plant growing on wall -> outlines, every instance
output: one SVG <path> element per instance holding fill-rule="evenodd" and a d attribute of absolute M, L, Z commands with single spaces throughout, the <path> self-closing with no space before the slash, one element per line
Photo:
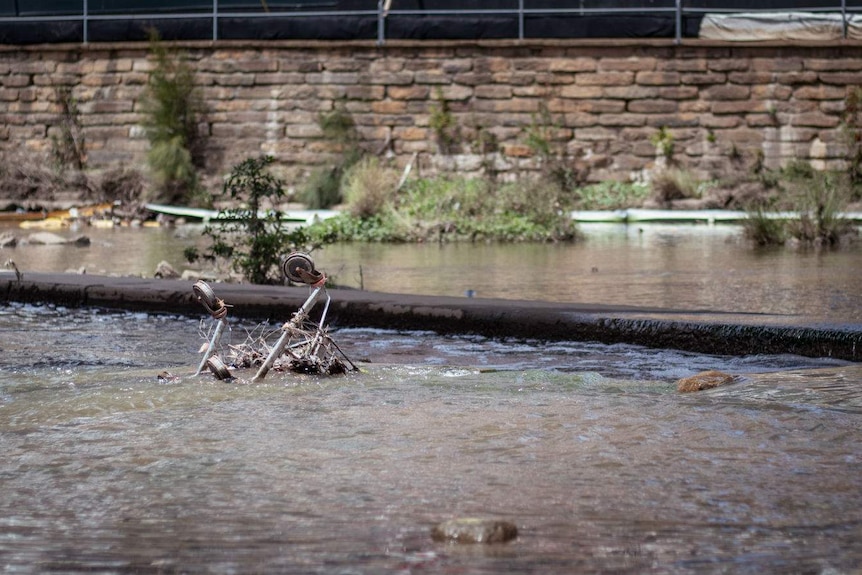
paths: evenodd
<path fill-rule="evenodd" d="M 343 176 L 347 170 L 361 159 L 362 152 L 358 144 L 359 139 L 353 118 L 342 106 L 335 106 L 334 110 L 318 115 L 318 124 L 325 140 L 341 151 L 341 156 L 334 164 L 317 168 L 312 173 L 301 196 L 309 209 L 321 209 L 328 208 L 342 201 L 341 183 Z"/>
<path fill-rule="evenodd" d="M 862 184 L 862 119 L 860 115 L 862 111 L 862 87 L 857 86 L 849 90 L 845 99 L 845 107 L 842 122 L 842 130 L 846 144 L 846 157 L 849 175 L 851 184 L 855 186 Z"/>
<path fill-rule="evenodd" d="M 438 89 L 436 92 L 436 103 L 432 105 L 429 120 L 429 126 L 433 132 L 439 148 L 442 153 L 447 154 L 455 153 L 458 143 L 458 127 L 455 119 L 449 107 L 448 101 L 443 97 L 442 90 Z"/>
<path fill-rule="evenodd" d="M 270 155 L 259 158 L 249 158 L 235 166 L 225 182 L 221 197 L 237 207 L 226 210 L 222 213 L 223 222 L 214 222 L 204 228 L 203 235 L 211 239 L 211 245 L 204 257 L 213 261 L 221 259 L 229 261 L 235 271 L 242 273 L 249 282 L 256 284 L 270 284 L 281 283 L 280 261 L 292 249 L 304 246 L 306 236 L 301 229 L 290 232 L 284 227 L 279 210 L 272 209 L 285 195 L 282 182 L 268 172 L 267 167 L 275 161 Z M 187 260 L 194 261 L 199 255 L 192 249 L 186 253 Z"/>
<path fill-rule="evenodd" d="M 199 203 L 201 191 L 197 171 L 203 164 L 203 142 L 198 129 L 199 122 L 204 112 L 204 103 L 196 87 L 194 71 L 180 54 L 170 51 L 160 40 L 156 31 L 151 32 L 150 51 L 154 63 L 142 102 L 144 113 L 143 123 L 150 146 L 147 158 L 153 177 L 164 200 Z"/>
<path fill-rule="evenodd" d="M 540 161 L 543 178 L 558 186 L 562 190 L 569 190 L 585 182 L 587 174 L 574 168 L 567 160 L 564 153 L 554 142 L 555 133 L 561 129 L 561 122 L 555 120 L 545 104 L 541 102 L 539 112 L 531 116 L 531 123 L 525 130 L 525 144 Z"/>
<path fill-rule="evenodd" d="M 85 140 L 76 99 L 72 96 L 70 88 L 64 86 L 56 89 L 55 95 L 60 111 L 58 121 L 60 132 L 59 137 L 52 135 L 52 154 L 57 165 L 61 167 L 70 166 L 78 170 L 83 170 L 86 164 Z"/>
<path fill-rule="evenodd" d="M 661 126 L 658 131 L 653 134 L 650 139 L 651 143 L 656 147 L 657 154 L 668 164 L 672 161 L 674 150 L 674 137 L 665 126 Z"/>

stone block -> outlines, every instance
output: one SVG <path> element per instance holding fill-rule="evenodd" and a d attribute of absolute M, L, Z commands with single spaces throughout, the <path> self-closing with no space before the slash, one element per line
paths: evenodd
<path fill-rule="evenodd" d="M 348 86 L 345 91 L 345 97 L 349 100 L 362 100 L 366 101 L 373 100 L 382 100 L 384 97 L 386 92 L 385 87 L 377 85 L 357 85 L 355 86 Z"/>
<path fill-rule="evenodd" d="M 583 128 L 576 128 L 574 134 L 574 138 L 586 141 L 600 141 L 615 140 L 618 136 L 618 131 L 603 127 L 587 127 Z"/>
<path fill-rule="evenodd" d="M 365 67 L 365 63 L 355 58 L 336 58 L 328 58 L 323 64 L 323 69 L 332 72 L 356 72 L 361 70 Z"/>
<path fill-rule="evenodd" d="M 599 62 L 594 58 L 576 58 L 570 58 L 546 60 L 542 61 L 541 65 L 536 65 L 536 60 L 530 69 L 534 71 L 547 71 L 557 73 L 573 73 L 594 72 L 598 70 Z"/>
<path fill-rule="evenodd" d="M 511 61 L 509 58 L 495 57 L 481 57 L 474 59 L 472 70 L 478 73 L 496 73 L 509 71 L 511 68 Z"/>
<path fill-rule="evenodd" d="M 793 97 L 797 99 L 822 100 L 843 100 L 846 96 L 846 88 L 841 86 L 827 85 L 821 85 L 819 86 L 802 86 L 793 91 Z"/>
<path fill-rule="evenodd" d="M 691 100 L 697 98 L 699 94 L 698 88 L 693 86 L 671 86 L 669 87 L 662 87 L 658 89 L 657 94 L 659 98 L 670 100 Z"/>
<path fill-rule="evenodd" d="M 718 85 L 703 89 L 700 93 L 702 98 L 706 100 L 745 100 L 749 98 L 751 93 L 751 88 L 748 86 L 729 84 Z"/>
<path fill-rule="evenodd" d="M 601 98 L 604 94 L 604 89 L 600 86 L 570 85 L 564 86 L 560 89 L 560 94 L 563 98 L 582 99 Z"/>
<path fill-rule="evenodd" d="M 769 84 L 767 85 L 757 85 L 751 87 L 751 98 L 758 100 L 789 100 L 793 94 L 793 88 L 776 84 Z"/>
<path fill-rule="evenodd" d="M 775 75 L 773 72 L 755 71 L 745 71 L 743 72 L 731 72 L 727 74 L 728 81 L 732 84 L 742 84 L 746 85 L 767 84 L 773 83 L 775 80 Z"/>
<path fill-rule="evenodd" d="M 848 86 L 857 86 L 862 85 L 862 71 L 855 71 L 851 72 L 823 72 L 818 75 L 821 82 L 825 84 L 834 84 Z"/>
<path fill-rule="evenodd" d="M 383 101 L 373 102 L 371 108 L 374 113 L 381 114 L 403 114 L 407 108 L 406 102 L 402 100 L 381 100 Z"/>
<path fill-rule="evenodd" d="M 27 59 L 16 63 L 14 66 L 15 73 L 26 75 L 51 74 L 56 73 L 57 62 L 49 60 L 31 60 Z"/>
<path fill-rule="evenodd" d="M 700 114 L 683 114 L 680 113 L 671 115 L 662 115 L 660 114 L 647 116 L 647 124 L 654 127 L 659 128 L 663 127 L 668 128 L 675 128 L 696 127 L 700 125 Z M 675 137 L 679 138 L 679 134 L 675 133 Z"/>
<path fill-rule="evenodd" d="M 341 85 L 356 84 L 360 82 L 360 74 L 353 72 L 332 72 L 324 70 L 323 72 L 315 73 L 307 73 L 305 76 L 305 81 L 310 84 L 337 84 Z"/>
<path fill-rule="evenodd" d="M 790 117 L 790 125 L 795 126 L 829 128 L 836 128 L 841 122 L 838 116 L 824 114 L 819 112 L 811 112 L 796 115 Z"/>
<path fill-rule="evenodd" d="M 741 71 L 748 70 L 750 66 L 749 60 L 745 58 L 716 58 L 718 59 L 713 59 L 708 62 L 708 70 L 712 72 L 722 72 Z"/>
<path fill-rule="evenodd" d="M 599 115 L 586 113 L 567 113 L 563 115 L 563 125 L 570 128 L 583 128 L 597 126 L 599 121 Z"/>
<path fill-rule="evenodd" d="M 254 85 L 279 85 L 302 84 L 305 80 L 305 75 L 297 72 L 271 72 L 267 73 L 258 73 L 254 75 Z"/>
<path fill-rule="evenodd" d="M 414 72 L 414 82 L 417 84 L 445 85 L 450 83 L 451 79 L 449 75 L 437 69 L 432 70 Z"/>
<path fill-rule="evenodd" d="M 697 86 L 710 85 L 717 85 L 724 84 L 727 79 L 727 75 L 723 73 L 689 73 L 689 74 L 680 74 L 680 83 L 684 85 L 693 85 Z"/>
<path fill-rule="evenodd" d="M 431 92 L 430 88 L 425 85 L 414 85 L 412 86 L 391 86 L 386 89 L 386 96 L 394 100 L 427 100 Z"/>
<path fill-rule="evenodd" d="M 0 85 L 6 88 L 22 88 L 31 85 L 31 76 L 23 74 L 13 74 L 6 76 L 0 77 Z M 36 76 L 39 78 L 50 78 L 50 76 Z"/>
<path fill-rule="evenodd" d="M 530 72 L 518 71 L 517 72 L 495 73 L 491 76 L 494 83 L 511 85 L 515 89 L 522 87 L 527 88 L 536 86 L 536 75 Z"/>
<path fill-rule="evenodd" d="M 777 114 L 762 113 L 760 114 L 748 114 L 745 118 L 746 125 L 749 127 L 774 127 L 778 126 L 782 123 Z"/>
<path fill-rule="evenodd" d="M 319 126 L 315 124 L 287 124 L 285 127 L 285 133 L 288 138 L 308 139 L 315 138 L 320 138 L 324 136 L 323 132 Z"/>
<path fill-rule="evenodd" d="M 599 116 L 598 124 L 602 126 L 613 127 L 625 127 L 642 126 L 646 124 L 646 118 L 644 114 L 628 113 L 624 113 L 620 114 L 603 114 Z"/>
<path fill-rule="evenodd" d="M 630 85 L 633 81 L 635 76 L 633 72 L 609 72 L 605 73 L 580 73 L 575 76 L 575 84 L 585 86 L 615 86 Z M 639 74 L 649 74 L 646 72 L 640 72 Z"/>
<path fill-rule="evenodd" d="M 636 83 L 640 85 L 653 86 L 678 85 L 680 83 L 681 75 L 677 72 L 666 72 L 650 71 L 648 72 L 638 72 L 635 78 Z"/>
<path fill-rule="evenodd" d="M 476 100 L 474 104 L 475 110 L 479 112 L 512 113 L 522 112 L 527 113 L 535 113 L 539 111 L 539 101 L 534 99 L 510 99 L 506 100 Z"/>
<path fill-rule="evenodd" d="M 83 75 L 80 82 L 82 86 L 97 87 L 120 85 L 119 84 L 121 80 L 121 75 Z"/>
<path fill-rule="evenodd" d="M 215 85 L 228 86 L 253 86 L 255 83 L 255 76 L 252 74 L 238 74 L 225 74 L 213 76 L 213 82 Z"/>
<path fill-rule="evenodd" d="M 603 58 L 598 60 L 598 71 L 628 71 L 641 72 L 652 71 L 656 69 L 656 58 L 649 56 L 631 56 L 623 58 Z"/>
<path fill-rule="evenodd" d="M 803 59 L 799 57 L 773 57 L 771 58 L 752 58 L 750 62 L 750 70 L 757 72 L 794 72 L 803 70 Z"/>
<path fill-rule="evenodd" d="M 842 72 L 853 71 L 862 71 L 862 59 L 858 58 L 836 57 L 838 58 L 807 58 L 803 59 L 803 67 L 807 70 L 833 72 L 838 71 Z"/>
<path fill-rule="evenodd" d="M 493 79 L 492 75 L 489 73 L 482 73 L 469 72 L 465 73 L 459 73 L 454 76 L 453 81 L 457 84 L 474 87 L 477 86 L 492 83 Z"/>
<path fill-rule="evenodd" d="M 709 111 L 713 114 L 717 115 L 726 114 L 741 114 L 761 112 L 767 112 L 768 108 L 765 101 L 746 100 L 732 100 L 730 101 L 715 101 L 710 104 Z"/>
<path fill-rule="evenodd" d="M 683 59 L 677 58 L 662 58 L 657 60 L 656 65 L 656 70 L 662 72 L 706 72 L 708 69 L 708 59 L 701 57 L 696 58 Z"/>
<path fill-rule="evenodd" d="M 700 125 L 706 128 L 710 128 L 718 130 L 731 129 L 735 128 L 741 124 L 742 120 L 739 116 L 723 115 L 716 116 L 707 114 L 702 116 L 700 119 Z"/>
<path fill-rule="evenodd" d="M 431 133 L 429 129 L 413 126 L 400 126 L 392 129 L 392 136 L 394 140 L 415 141 L 421 141 L 428 140 Z"/>
<path fill-rule="evenodd" d="M 517 97 L 551 98 L 554 94 L 554 90 L 546 85 L 531 84 L 524 86 L 513 86 L 512 91 L 512 95 Z"/>
<path fill-rule="evenodd" d="M 472 59 L 466 58 L 461 58 L 457 59 L 447 59 L 440 64 L 440 69 L 446 74 L 451 75 L 455 75 L 468 72 L 473 69 L 473 64 Z"/>
<path fill-rule="evenodd" d="M 814 84 L 820 83 L 818 73 L 811 71 L 804 71 L 800 72 L 779 72 L 773 74 L 773 82 L 780 84 L 789 85 Z"/>
<path fill-rule="evenodd" d="M 649 99 L 645 100 L 635 100 L 628 103 L 627 110 L 631 112 L 643 114 L 664 114 L 675 113 L 678 109 L 678 104 L 676 101 L 655 99 Z"/>
<path fill-rule="evenodd" d="M 635 100 L 649 99 L 658 97 L 659 92 L 659 88 L 655 86 L 628 85 L 630 86 L 609 86 L 601 88 L 601 94 L 603 98 L 612 99 Z"/>
<path fill-rule="evenodd" d="M 474 95 L 476 98 L 497 99 L 511 98 L 513 94 L 511 86 L 505 85 L 500 85 L 492 84 L 490 85 L 476 86 L 474 89 Z"/>

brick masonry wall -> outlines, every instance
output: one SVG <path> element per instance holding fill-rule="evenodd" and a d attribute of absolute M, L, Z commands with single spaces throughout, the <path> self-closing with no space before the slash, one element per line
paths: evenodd
<path fill-rule="evenodd" d="M 353 117 L 364 149 L 387 155 L 402 167 L 415 156 L 423 174 L 450 170 L 474 175 L 489 169 L 514 176 L 542 167 L 535 136 L 589 181 L 638 179 L 646 176 L 664 161 L 654 139 L 662 128 L 673 138 L 672 161 L 704 178 L 721 176 L 757 161 L 773 168 L 792 159 L 810 160 L 818 168 L 843 167 L 847 148 L 842 119 L 848 93 L 862 84 L 862 45 L 790 46 L 690 43 L 677 47 L 662 41 L 555 42 L 395 43 L 381 47 L 366 43 L 189 43 L 179 46 L 194 68 L 208 112 L 199 129 L 207 138 L 208 172 L 220 176 L 246 157 L 272 153 L 289 183 L 299 183 L 313 167 L 333 161 L 339 148 L 322 137 L 318 116 L 339 107 Z M 48 154 L 62 120 L 56 89 L 67 86 L 76 101 L 86 143 L 87 167 L 98 169 L 119 165 L 144 167 L 148 144 L 141 126 L 141 100 L 152 64 L 145 44 L 0 48 L 0 152 L 19 150 Z M 431 121 L 442 100 L 456 125 L 452 149 L 442 151 Z"/>

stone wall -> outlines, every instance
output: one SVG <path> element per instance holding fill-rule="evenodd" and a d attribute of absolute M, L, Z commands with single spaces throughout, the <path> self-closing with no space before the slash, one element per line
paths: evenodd
<path fill-rule="evenodd" d="M 318 116 L 337 108 L 349 113 L 357 126 L 363 149 L 393 158 L 402 167 L 415 156 L 422 174 L 445 170 L 476 174 L 488 169 L 513 175 L 540 168 L 543 154 L 561 158 L 587 181 L 640 179 L 667 160 L 659 141 L 663 133 L 670 160 L 705 177 L 715 177 L 760 162 L 773 167 L 797 157 L 823 168 L 844 166 L 847 148 L 843 117 L 848 94 L 862 84 L 862 45 L 847 43 L 828 46 L 734 45 L 693 41 L 677 47 L 665 41 L 613 41 L 601 42 L 426 42 L 377 45 L 366 43 L 188 43 L 180 46 L 195 69 L 208 112 L 200 128 L 207 139 L 209 173 L 222 175 L 244 158 L 265 153 L 275 155 L 284 177 L 296 184 L 314 167 L 334 160 L 339 145 L 323 138 Z M 20 150 L 48 154 L 63 122 L 57 88 L 68 87 L 77 106 L 77 118 L 84 134 L 87 167 L 98 169 L 115 165 L 144 166 L 148 144 L 141 126 L 141 98 L 152 66 L 146 44 L 98 45 L 0 47 L 0 151 Z M 433 120 L 454 119 L 450 146 L 442 146 Z"/>

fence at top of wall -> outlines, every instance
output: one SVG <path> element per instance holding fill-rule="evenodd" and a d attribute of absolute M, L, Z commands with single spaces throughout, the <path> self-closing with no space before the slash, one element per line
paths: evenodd
<path fill-rule="evenodd" d="M 370 40 L 382 45 L 391 40 L 552 39 L 623 38 L 665 38 L 680 43 L 686 38 L 731 41 L 803 41 L 862 40 L 862 0 L 765 0 L 754 10 L 746 0 L 297 0 L 28 0 L 0 0 L 0 44 L 83 43 L 147 40 L 150 29 L 156 29 L 165 40 Z"/>

